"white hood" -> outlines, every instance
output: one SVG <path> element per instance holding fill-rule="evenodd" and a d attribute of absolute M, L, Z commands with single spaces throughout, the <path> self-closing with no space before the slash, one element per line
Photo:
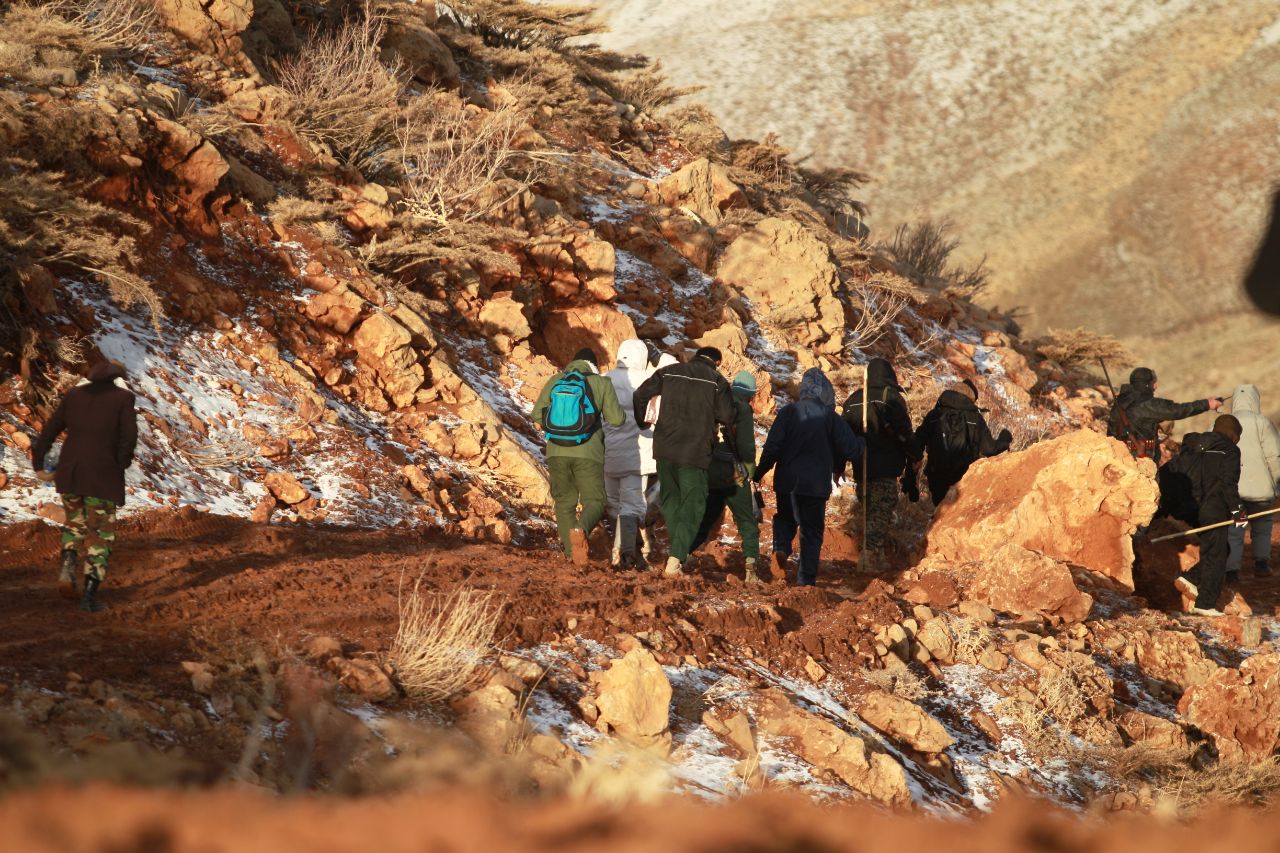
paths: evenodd
<path fill-rule="evenodd" d="M 1239 446 L 1241 457 L 1241 472 L 1238 491 L 1243 500 L 1261 503 L 1269 502 L 1277 496 L 1277 482 L 1280 478 L 1280 433 L 1267 417 L 1261 413 L 1260 395 L 1256 386 L 1245 384 L 1237 387 L 1232 398 L 1232 414 L 1241 422 L 1242 434 Z"/>
<path fill-rule="evenodd" d="M 645 473 L 652 467 L 652 431 L 640 431 L 634 417 L 633 406 L 634 391 L 652 374 L 648 364 L 649 350 L 642 340 L 628 339 L 618 347 L 617 366 L 606 374 L 613 384 L 625 417 L 624 423 L 616 427 L 605 425 L 605 473 L 611 476 Z"/>

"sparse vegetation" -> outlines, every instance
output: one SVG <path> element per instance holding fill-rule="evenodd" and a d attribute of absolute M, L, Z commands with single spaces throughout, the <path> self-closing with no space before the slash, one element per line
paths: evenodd
<path fill-rule="evenodd" d="M 389 662 L 400 685 L 410 697 L 430 702 L 444 701 L 462 691 L 470 684 L 477 667 L 491 651 L 502 605 L 494 593 L 461 588 L 445 596 L 433 595 L 423 588 L 420 578 L 408 592 L 402 589 L 399 601 L 399 627 L 389 654 Z"/>
<path fill-rule="evenodd" d="M 926 220 L 913 225 L 903 224 L 897 228 L 890 243 L 884 247 L 905 274 L 921 282 L 941 282 L 945 292 L 954 297 L 972 300 L 984 290 L 989 282 L 989 273 L 985 265 L 985 257 L 969 268 L 951 266 L 951 256 L 961 243 L 950 236 L 952 225 L 949 221 L 937 222 Z"/>
<path fill-rule="evenodd" d="M 701 90 L 701 86 L 679 87 L 671 85 L 662 71 L 661 62 L 655 62 L 652 66 L 639 70 L 618 78 L 614 88 L 617 99 L 633 106 L 642 113 L 655 117 L 664 109 Z"/>
<path fill-rule="evenodd" d="M 1114 337 L 1089 331 L 1083 328 L 1060 330 L 1051 327 L 1047 335 L 1036 342 L 1036 349 L 1044 358 L 1057 362 L 1067 373 L 1080 380 L 1095 381 L 1101 373 L 1100 362 L 1105 362 L 1108 368 L 1122 368 L 1133 366 L 1133 358 L 1127 349 Z"/>

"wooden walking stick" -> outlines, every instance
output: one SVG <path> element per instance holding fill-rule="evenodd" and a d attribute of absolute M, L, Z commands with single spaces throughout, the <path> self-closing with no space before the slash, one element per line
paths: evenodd
<path fill-rule="evenodd" d="M 866 548 L 868 525 L 867 503 L 869 495 L 868 468 L 869 443 L 868 438 L 869 380 L 869 362 L 863 365 L 863 387 L 862 424 L 864 443 L 862 458 L 861 498 L 862 518 L 862 540 L 860 548 L 860 571 L 865 567 Z"/>
<path fill-rule="evenodd" d="M 1149 540 L 1153 544 L 1216 529 L 1235 524 L 1235 519 L 1226 521 L 1200 527 L 1177 533 L 1164 536 Z M 1275 508 L 1246 516 L 1246 520 L 1252 520 L 1261 517 L 1271 515 L 1276 513 L 1280 513 L 1280 508 Z"/>

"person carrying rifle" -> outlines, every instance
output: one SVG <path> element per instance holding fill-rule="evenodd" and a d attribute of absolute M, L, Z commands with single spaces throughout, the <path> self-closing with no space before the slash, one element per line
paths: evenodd
<path fill-rule="evenodd" d="M 735 415 L 732 422 L 721 427 L 721 438 L 714 448 L 708 474 L 708 498 L 700 526 L 695 536 L 691 551 L 696 551 L 706 542 L 712 530 L 720 521 L 727 506 L 732 514 L 741 540 L 745 562 L 744 580 L 749 583 L 762 583 L 757 571 L 759 553 L 760 527 L 751 479 L 756 470 L 755 427 L 751 401 L 757 390 L 755 378 L 745 370 L 736 375 L 730 387 L 733 397 Z"/>
<path fill-rule="evenodd" d="M 1177 403 L 1155 396 L 1158 386 L 1158 379 L 1152 368 L 1140 367 L 1131 372 L 1129 383 L 1121 387 L 1119 394 L 1113 394 L 1115 399 L 1109 417 L 1107 435 L 1125 443 L 1134 458 L 1150 458 L 1159 466 L 1161 459 L 1159 425 L 1164 422 L 1184 419 L 1210 411 L 1217 411 L 1222 405 L 1222 399 L 1210 398 L 1184 403 Z"/>

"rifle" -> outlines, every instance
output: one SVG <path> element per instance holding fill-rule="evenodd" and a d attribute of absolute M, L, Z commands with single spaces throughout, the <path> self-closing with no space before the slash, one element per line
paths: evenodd
<path fill-rule="evenodd" d="M 1111 380 L 1104 360 L 1099 356 L 1099 362 L 1112 397 L 1114 406 L 1118 407 L 1120 425 L 1124 432 L 1122 439 L 1123 443 L 1138 457 L 1154 457 L 1154 446 L 1159 442 L 1154 440 L 1148 440 L 1135 437 L 1136 432 L 1125 408 L 1118 403 L 1118 397 Z"/>

